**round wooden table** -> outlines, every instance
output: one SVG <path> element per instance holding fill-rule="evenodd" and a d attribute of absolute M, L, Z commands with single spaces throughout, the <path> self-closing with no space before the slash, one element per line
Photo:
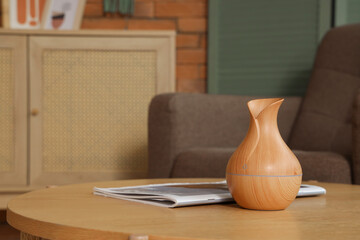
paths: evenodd
<path fill-rule="evenodd" d="M 217 181 L 220 179 L 163 179 L 161 180 L 131 180 L 90 183 L 64 186 L 34 191 L 17 197 L 8 203 L 7 218 L 8 222 L 15 228 L 21 231 L 23 239 L 106 239 L 155 239 L 159 240 L 172 239 L 294 239 L 360 239 L 360 186 L 356 185 L 333 184 L 327 183 L 312 183 L 327 188 L 327 196 L 297 198 L 285 211 L 258 211 L 242 209 L 233 203 L 186 207 L 171 209 L 93 195 L 92 190 L 94 186 L 101 187 L 114 187 L 169 182 Z"/>

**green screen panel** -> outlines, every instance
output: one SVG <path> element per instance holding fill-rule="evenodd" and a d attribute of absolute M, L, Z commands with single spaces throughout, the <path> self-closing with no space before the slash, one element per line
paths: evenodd
<path fill-rule="evenodd" d="M 277 0 L 228 0 L 224 1 L 210 0 L 209 5 L 209 75 L 208 92 L 219 94 L 258 95 L 266 96 L 303 95 L 307 86 L 320 36 L 330 27 L 331 2 L 327 0 L 307 0 L 299 1 Z"/>
<path fill-rule="evenodd" d="M 336 0 L 335 5 L 335 25 L 338 26 L 349 24 L 358 23 L 360 22 L 360 1 L 358 0 Z"/>

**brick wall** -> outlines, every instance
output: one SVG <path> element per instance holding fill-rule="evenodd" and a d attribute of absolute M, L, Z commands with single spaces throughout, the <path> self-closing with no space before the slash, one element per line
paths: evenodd
<path fill-rule="evenodd" d="M 207 58 L 206 54 L 207 36 L 207 13 L 208 11 L 207 0 L 135 0 L 135 11 L 133 16 L 122 16 L 119 14 L 104 14 L 103 9 L 102 0 L 87 0 L 81 29 L 118 29 L 141 30 L 176 30 L 177 34 L 176 44 L 177 50 L 176 84 L 178 92 L 206 92 L 206 74 Z"/>
<path fill-rule="evenodd" d="M 176 88 L 178 92 L 206 92 L 207 53 L 207 25 L 208 7 L 207 0 L 135 0 L 135 11 L 133 16 L 122 16 L 119 14 L 103 14 L 103 0 L 87 0 L 81 29 L 118 29 L 141 30 L 176 30 L 177 34 L 176 44 L 177 52 L 176 83 Z M 1 25 L 1 16 L 0 18 L 0 27 Z"/>

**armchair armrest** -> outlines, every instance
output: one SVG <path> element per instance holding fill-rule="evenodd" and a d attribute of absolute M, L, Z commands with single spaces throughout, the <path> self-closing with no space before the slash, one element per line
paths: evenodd
<path fill-rule="evenodd" d="M 352 169 L 353 183 L 356 184 L 360 184 L 360 89 L 359 89 L 355 99 L 355 104 L 354 108 L 353 121 L 352 136 L 353 140 L 352 153 L 353 151 L 352 158 Z"/>
<path fill-rule="evenodd" d="M 177 155 L 182 152 L 191 148 L 198 147 L 237 147 L 245 136 L 248 129 L 249 121 L 249 116 L 246 103 L 255 97 L 200 94 L 175 93 L 173 94 L 164 94 L 154 97 L 150 105 L 149 111 L 148 126 L 149 177 L 154 178 L 161 178 L 170 177 L 174 161 Z M 299 97 L 286 98 L 288 99 L 280 111 L 279 116 L 279 127 L 285 140 L 287 140 L 297 113 L 301 100 Z"/>

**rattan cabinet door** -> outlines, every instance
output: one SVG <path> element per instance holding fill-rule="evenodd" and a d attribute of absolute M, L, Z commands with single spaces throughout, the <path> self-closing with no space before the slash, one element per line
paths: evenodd
<path fill-rule="evenodd" d="M 26 94 L 27 90 L 26 65 L 26 36 L 0 36 L 0 186 L 23 185 L 27 184 L 27 148 L 26 144 L 27 130 L 27 109 Z"/>
<path fill-rule="evenodd" d="M 172 62 L 170 51 L 171 45 L 169 39 L 152 37 L 153 38 L 70 37 L 37 37 L 30 37 L 30 69 L 31 109 L 36 115 L 31 117 L 30 126 L 31 130 L 30 153 L 30 181 L 32 185 L 53 184 L 62 184 L 91 181 L 146 177 L 147 167 L 147 124 L 148 106 L 152 97 L 157 93 L 174 91 L 169 69 Z"/>

